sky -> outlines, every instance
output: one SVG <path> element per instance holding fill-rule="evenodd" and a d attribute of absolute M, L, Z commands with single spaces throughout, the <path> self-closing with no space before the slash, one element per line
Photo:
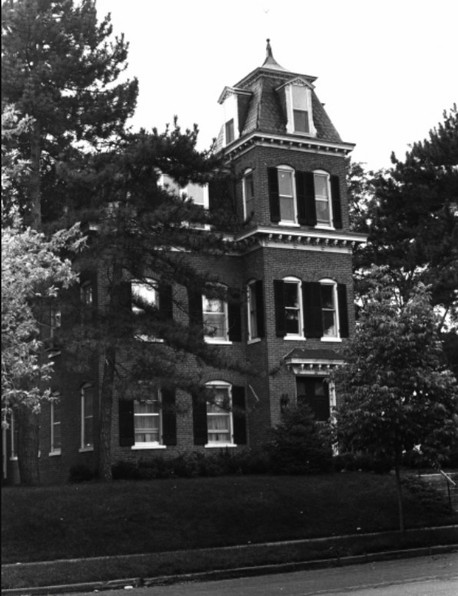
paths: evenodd
<path fill-rule="evenodd" d="M 270 39 L 274 57 L 279 64 L 292 72 L 316 76 L 315 90 L 343 141 L 357 144 L 351 156 L 372 169 L 389 167 L 392 150 L 401 160 L 411 144 L 427 137 L 430 130 L 443 120 L 443 112 L 458 102 L 458 0 L 225 0 L 95 0 L 100 18 L 110 11 L 115 35 L 123 33 L 130 44 L 127 77 L 138 77 L 140 90 L 136 112 L 130 123 L 136 129 L 157 127 L 161 132 L 176 114 L 182 128 L 199 125 L 199 149 L 207 149 L 221 127 L 223 115 L 218 99 L 225 86 L 233 86 L 247 74 L 263 64 L 266 54 L 266 38 Z"/>

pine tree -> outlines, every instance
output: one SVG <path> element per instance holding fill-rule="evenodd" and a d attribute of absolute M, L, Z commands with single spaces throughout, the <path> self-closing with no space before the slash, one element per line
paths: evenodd
<path fill-rule="evenodd" d="M 86 175 L 74 183 L 82 185 L 82 193 L 87 198 L 82 208 L 94 232 L 84 256 L 79 263 L 81 270 L 105 273 L 106 300 L 94 308 L 85 318 L 87 325 L 73 325 L 71 337 L 64 340 L 68 351 L 74 350 L 78 366 L 81 351 L 97 356 L 103 363 L 99 429 L 99 476 L 101 480 L 111 481 L 111 421 L 115 395 L 140 396 L 153 384 L 167 390 L 181 389 L 205 397 L 200 385 L 203 367 L 244 369 L 240 363 L 231 362 L 205 341 L 201 297 L 203 293 L 235 302 L 236 298 L 217 286 L 217 278 L 194 261 L 195 256 L 217 259 L 225 255 L 231 245 L 221 227 L 234 226 L 230 208 L 222 220 L 178 192 L 189 182 L 200 184 L 222 179 L 221 161 L 210 152 L 196 150 L 197 129 L 183 131 L 176 125 L 163 133 L 142 131 L 127 136 L 113 152 L 103 154 L 92 160 L 92 175 L 89 189 Z M 176 183 L 175 189 L 162 187 L 157 183 L 160 174 L 165 174 Z M 146 290 L 143 296 L 133 293 L 133 284 Z M 159 296 L 159 301 L 148 301 L 148 292 Z M 181 314 L 172 318 L 172 309 Z"/>
<path fill-rule="evenodd" d="M 109 15 L 98 24 L 94 0 L 83 0 L 79 3 L 69 0 L 6 0 L 2 6 L 2 105 L 14 104 L 20 115 L 31 117 L 31 125 L 14 145 L 29 162 L 28 176 L 16 183 L 19 205 L 25 223 L 37 231 L 41 230 L 44 221 L 54 220 L 65 211 L 70 189 L 58 176 L 59 165 L 66 161 L 67 167 L 81 155 L 122 134 L 126 119 L 133 113 L 138 89 L 136 80 L 120 83 L 116 81 L 125 68 L 128 46 L 122 37 L 111 40 L 112 29 Z M 38 420 L 29 409 L 23 408 L 18 419 L 22 454 L 27 453 L 27 465 L 22 461 L 22 468 L 30 483 L 38 483 Z"/>
<path fill-rule="evenodd" d="M 3 3 L 2 38 L 2 102 L 15 105 L 19 113 L 33 118 L 33 126 L 22 139 L 21 150 L 30 161 L 30 174 L 22 201 L 28 223 L 38 230 L 43 221 L 55 217 L 65 192 L 56 179 L 57 164 L 61 161 L 69 162 L 78 146 L 86 150 L 97 147 L 122 133 L 127 118 L 133 113 L 138 90 L 137 80 L 118 82 L 119 76 L 126 67 L 128 45 L 122 36 L 112 40 L 112 28 L 109 15 L 98 24 L 95 0 L 83 0 L 79 3 L 69 0 L 7 0 Z"/>

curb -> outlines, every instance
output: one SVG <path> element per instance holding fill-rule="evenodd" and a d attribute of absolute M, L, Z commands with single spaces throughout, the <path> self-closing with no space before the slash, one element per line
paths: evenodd
<path fill-rule="evenodd" d="M 149 578 L 130 578 L 120 579 L 103 582 L 91 582 L 29 588 L 2 589 L 2 594 L 13 596 L 33 596 L 57 594 L 65 594 L 84 591 L 103 591 L 107 590 L 166 585 L 182 582 L 212 581 L 270 574 L 348 566 L 373 562 L 444 554 L 458 551 L 458 544 L 442 545 L 403 550 L 385 551 L 377 553 L 290 563 L 274 564 L 251 567 L 243 567 L 225 570 L 217 570 L 206 572 L 190 573 Z"/>
<path fill-rule="evenodd" d="M 145 567 L 146 574 L 142 575 L 140 569 L 131 569 L 136 575 L 120 579 L 104 580 L 90 579 L 84 582 L 32 587 L 6 588 L 2 590 L 2 595 L 31 596 L 49 594 L 63 594 L 75 592 L 161 585 L 167 585 L 180 582 L 209 581 L 321 568 L 341 566 L 394 559 L 440 554 L 458 551 L 458 525 L 410 529 L 405 531 L 405 536 L 418 540 L 422 536 L 419 541 L 422 546 L 411 544 L 396 544 L 399 532 L 395 531 L 348 535 L 229 546 L 212 549 L 198 549 L 193 552 L 206 554 L 208 550 L 221 552 L 234 551 L 241 552 L 267 548 L 271 549 L 294 548 L 303 545 L 325 545 L 330 556 L 323 557 L 320 550 L 309 558 L 305 556 L 285 563 L 280 555 L 278 563 L 273 561 L 264 563 L 260 560 L 247 566 L 240 565 L 234 560 L 235 567 L 222 567 L 211 570 L 192 570 L 153 576 L 148 576 L 153 569 Z M 107 556 L 79 559 L 65 559 L 27 563 L 15 563 L 2 565 L 2 575 L 9 570 L 29 568 L 29 576 L 33 568 L 72 563 L 76 565 L 85 562 L 91 562 L 97 566 L 108 560 L 119 559 L 119 565 L 124 561 L 147 558 L 155 553 L 131 555 Z M 339 547 L 348 542 L 353 545 L 359 543 L 359 553 L 339 554 Z M 385 544 L 380 551 L 376 549 L 377 542 L 380 538 Z M 180 551 L 171 551 L 162 555 L 173 555 Z M 331 550 L 336 549 L 334 553 L 329 552 L 328 544 Z M 284 555 L 286 562 L 288 556 L 285 551 Z"/>

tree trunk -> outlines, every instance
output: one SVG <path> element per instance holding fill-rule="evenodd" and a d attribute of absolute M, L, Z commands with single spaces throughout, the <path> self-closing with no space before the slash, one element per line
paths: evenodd
<path fill-rule="evenodd" d="M 38 453 L 39 451 L 39 432 L 38 415 L 33 413 L 31 409 L 24 405 L 20 405 L 14 412 L 18 427 L 18 464 L 21 484 L 31 486 L 40 484 Z"/>
<path fill-rule="evenodd" d="M 105 482 L 109 482 L 112 480 L 111 439 L 112 414 L 113 404 L 114 382 L 116 359 L 116 345 L 111 345 L 106 349 L 102 383 L 100 407 L 99 432 L 99 460 L 98 473 L 99 479 Z"/>
<path fill-rule="evenodd" d="M 400 457 L 396 453 L 395 462 L 395 471 L 396 485 L 398 505 L 399 521 L 399 528 L 401 532 L 405 532 L 404 510 L 403 503 L 402 484 L 401 480 L 400 467 Z"/>
<path fill-rule="evenodd" d="M 116 339 L 112 339 L 105 351 L 104 358 L 104 366 L 101 393 L 99 429 L 99 458 L 98 475 L 100 480 L 107 482 L 112 481 L 111 438 L 112 418 L 117 347 Z M 122 307 L 120 293 L 120 288 L 122 281 L 122 267 L 118 262 L 114 262 L 112 272 L 112 280 L 108 310 L 113 321 L 119 315 Z"/>

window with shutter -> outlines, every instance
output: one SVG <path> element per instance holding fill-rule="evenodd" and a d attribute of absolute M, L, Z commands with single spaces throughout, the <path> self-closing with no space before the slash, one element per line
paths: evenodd
<path fill-rule="evenodd" d="M 282 280 L 274 280 L 274 289 L 276 320 L 276 328 L 277 336 L 287 339 L 304 339 L 303 324 L 304 319 L 303 314 L 303 299 L 301 289 L 301 280 L 293 277 L 287 277 Z"/>
<path fill-rule="evenodd" d="M 205 384 L 210 393 L 206 406 L 207 410 L 207 447 L 224 447 L 235 445 L 234 436 L 233 394 L 233 387 L 228 383 L 221 381 L 213 381 Z M 239 407 L 242 401 L 241 397 L 240 388 L 236 391 Z M 238 431 L 242 432 L 239 426 Z"/>

